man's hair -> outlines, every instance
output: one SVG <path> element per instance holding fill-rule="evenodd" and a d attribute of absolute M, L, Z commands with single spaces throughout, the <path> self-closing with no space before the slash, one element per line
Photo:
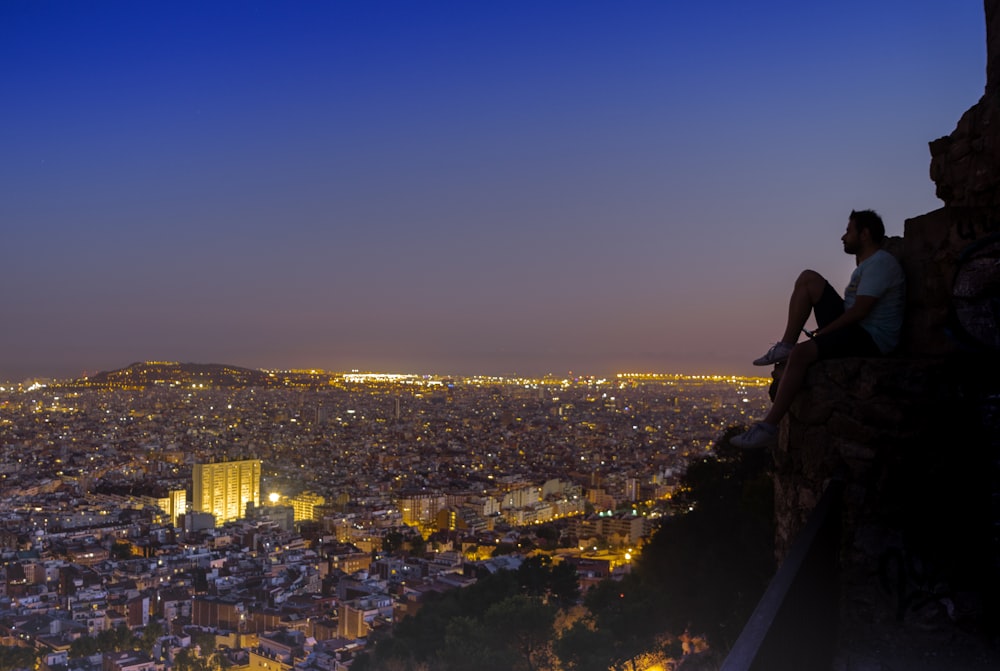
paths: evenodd
<path fill-rule="evenodd" d="M 880 216 L 874 210 L 852 211 L 849 218 L 854 221 L 859 235 L 862 230 L 868 230 L 873 243 L 880 244 L 885 236 L 885 230 L 883 222 Z"/>

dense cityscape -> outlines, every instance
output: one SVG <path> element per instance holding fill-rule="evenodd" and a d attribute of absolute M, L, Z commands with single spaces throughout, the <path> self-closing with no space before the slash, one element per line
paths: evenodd
<path fill-rule="evenodd" d="M 418 609 L 426 596 L 473 585 L 482 571 L 510 570 L 543 556 L 546 566 L 572 566 L 580 592 L 626 573 L 661 518 L 680 513 L 670 500 L 689 464 L 710 454 L 715 442 L 728 427 L 744 424 L 767 404 L 767 379 L 654 374 L 528 379 L 259 370 L 160 362 L 139 364 L 82 380 L 47 380 L 7 386 L 0 394 L 0 546 L 3 552 L 0 610 L 3 646 L 31 651 L 39 667 L 53 671 L 148 671 L 171 668 L 350 669 L 373 632 L 384 632 Z"/>

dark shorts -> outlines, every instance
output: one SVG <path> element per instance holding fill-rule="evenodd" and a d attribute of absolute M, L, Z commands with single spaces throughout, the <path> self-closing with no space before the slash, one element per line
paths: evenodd
<path fill-rule="evenodd" d="M 819 359 L 826 359 L 859 356 L 865 357 L 880 356 L 882 353 L 867 331 L 858 324 L 854 323 L 829 333 L 822 333 L 814 338 L 818 351 Z M 833 287 L 827 282 L 820 300 L 813 308 L 818 328 L 823 329 L 845 312 L 844 301 Z"/>

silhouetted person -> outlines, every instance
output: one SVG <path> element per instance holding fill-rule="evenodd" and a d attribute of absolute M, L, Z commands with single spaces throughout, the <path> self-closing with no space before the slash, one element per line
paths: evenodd
<path fill-rule="evenodd" d="M 855 254 L 857 266 L 852 274 L 843 299 L 821 275 L 811 270 L 804 270 L 796 280 L 789 304 L 787 324 L 782 338 L 753 364 L 763 366 L 787 362 L 780 378 L 772 407 L 763 420 L 752 425 L 748 431 L 731 439 L 734 445 L 747 448 L 773 446 L 777 439 L 777 425 L 788 410 L 794 397 L 803 384 L 808 366 L 817 360 L 855 356 L 878 356 L 892 351 L 898 344 L 904 311 L 905 279 L 900 265 L 892 255 L 881 248 L 885 233 L 882 219 L 872 210 L 851 211 L 846 231 L 842 238 L 844 253 Z M 797 342 L 810 313 L 814 314 L 818 328 L 810 334 L 811 339 Z"/>

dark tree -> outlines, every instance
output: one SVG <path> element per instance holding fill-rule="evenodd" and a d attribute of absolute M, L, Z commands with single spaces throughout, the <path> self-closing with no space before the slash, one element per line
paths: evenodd
<path fill-rule="evenodd" d="M 34 669 L 39 656 L 35 649 L 27 647 L 15 646 L 0 646 L 0 671 L 14 671 L 18 669 Z"/>
<path fill-rule="evenodd" d="M 508 668 L 532 671 L 548 667 L 550 654 L 550 641 L 552 637 L 556 612 L 556 606 L 543 603 L 540 599 L 522 595 L 515 595 L 490 607 L 484 618 L 484 625 L 494 648 L 504 652 L 514 660 Z"/>
<path fill-rule="evenodd" d="M 567 607 L 576 603 L 580 597 L 579 577 L 575 566 L 564 561 L 552 567 L 549 579 L 549 590 L 551 595 L 560 606 Z"/>
<path fill-rule="evenodd" d="M 717 457 L 690 464 L 685 480 L 686 497 L 693 510 L 667 519 L 644 547 L 636 563 L 636 575 L 649 593 L 657 595 L 652 605 L 659 620 L 674 634 L 687 630 L 706 635 L 713 648 L 726 649 L 732 644 L 773 574 L 773 493 L 770 476 L 752 454 L 745 457 L 721 439 L 716 448 Z"/>
<path fill-rule="evenodd" d="M 606 671 L 611 668 L 615 658 L 615 643 L 610 633 L 606 631 L 593 630 L 587 622 L 581 620 L 574 623 L 572 627 L 561 635 L 553 644 L 554 651 L 564 667 L 572 671 Z"/>

